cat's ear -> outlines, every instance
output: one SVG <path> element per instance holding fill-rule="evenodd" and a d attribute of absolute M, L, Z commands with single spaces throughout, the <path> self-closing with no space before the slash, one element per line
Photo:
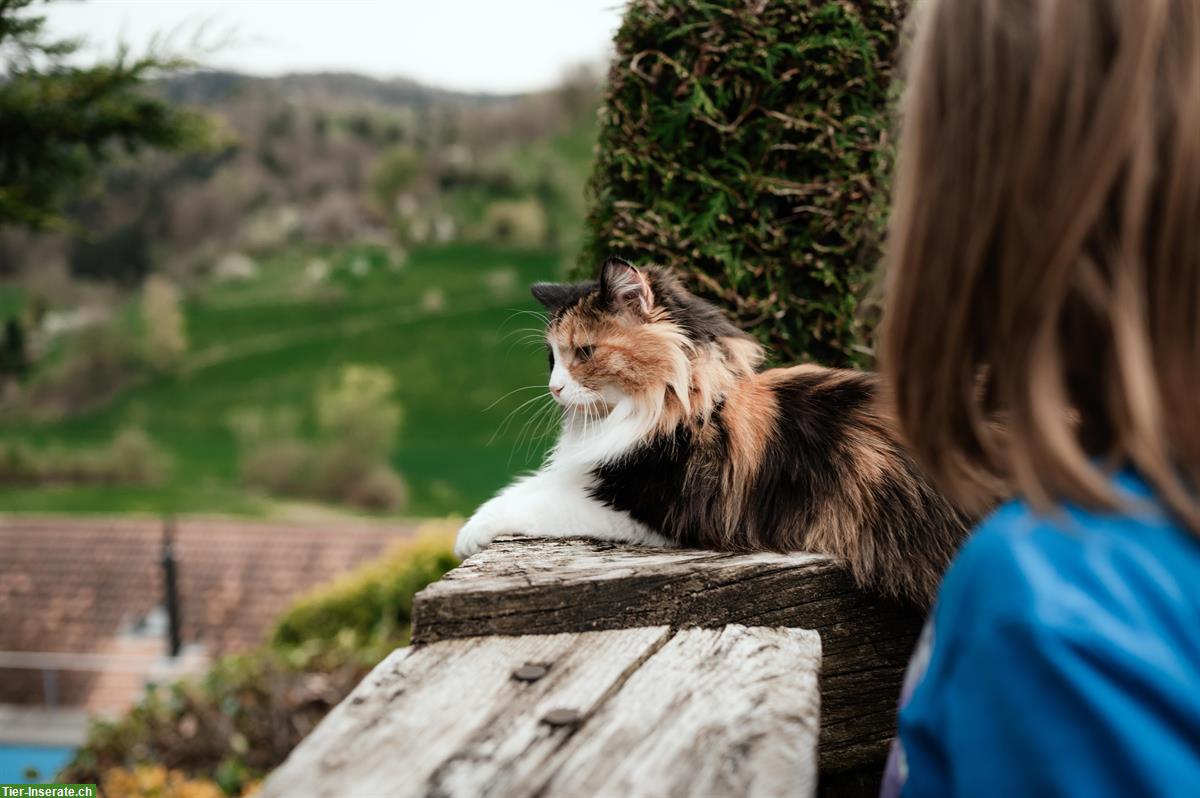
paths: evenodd
<path fill-rule="evenodd" d="M 616 307 L 624 307 L 647 314 L 654 308 L 654 295 L 647 275 L 625 260 L 615 257 L 609 257 L 601 270 L 600 292 L 610 304 Z"/>
<path fill-rule="evenodd" d="M 575 286 L 569 284 L 542 282 L 532 284 L 531 289 L 532 296 L 547 309 L 553 312 L 563 308 L 569 301 L 577 296 L 577 290 Z"/>

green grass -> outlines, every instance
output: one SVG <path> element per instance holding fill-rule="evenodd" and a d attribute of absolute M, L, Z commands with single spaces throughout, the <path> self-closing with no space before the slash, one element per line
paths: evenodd
<path fill-rule="evenodd" d="M 140 424 L 174 457 L 171 480 L 157 487 L 117 488 L 0 489 L 0 511 L 270 514 L 275 504 L 242 488 L 237 477 L 237 444 L 227 421 L 237 408 L 289 406 L 309 414 L 315 389 L 347 363 L 379 364 L 394 373 L 406 417 L 392 459 L 411 489 L 405 514 L 420 516 L 467 513 L 518 473 L 537 466 L 550 438 L 528 445 L 518 437 L 525 414 L 489 442 L 508 411 L 540 391 L 523 389 L 487 410 L 503 394 L 519 387 L 545 385 L 545 353 L 537 341 L 522 342 L 522 328 L 540 328 L 540 321 L 519 311 L 535 310 L 527 284 L 560 273 L 559 253 L 498 250 L 478 245 L 459 244 L 413 251 L 403 268 L 391 268 L 386 251 L 372 248 L 298 249 L 282 252 L 262 263 L 260 275 L 251 282 L 214 284 L 189 301 L 186 311 L 190 350 L 181 374 L 140 383 L 103 408 L 47 424 L 0 419 L 0 438 L 83 447 L 102 443 L 124 424 Z M 304 272 L 308 263 L 319 256 L 332 267 L 324 283 L 310 286 Z M 511 274 L 504 291 L 487 275 L 502 271 Z M 366 274 L 356 275 L 350 265 L 358 258 L 369 264 Z"/>
<path fill-rule="evenodd" d="M 25 293 L 20 287 L 13 285 L 0 285 L 0 322 L 12 317 L 17 316 L 23 308 L 25 301 Z"/>

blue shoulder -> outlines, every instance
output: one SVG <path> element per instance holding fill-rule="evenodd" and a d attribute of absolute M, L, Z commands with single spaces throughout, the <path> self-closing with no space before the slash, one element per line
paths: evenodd
<path fill-rule="evenodd" d="M 1129 621 L 1146 622 L 1147 615 L 1193 611 L 1200 597 L 1200 539 L 1178 526 L 1156 502 L 1144 483 L 1132 475 L 1121 474 L 1114 483 L 1130 503 L 1127 511 L 1112 512 L 1094 511 L 1068 505 L 1043 515 L 1022 500 L 1003 505 L 981 524 L 963 548 L 946 577 L 938 602 L 939 626 L 945 627 L 943 615 L 985 618 L 1034 619 L 1038 627 L 1093 625 L 1102 616 L 1115 616 Z"/>
<path fill-rule="evenodd" d="M 1197 771 L 1194 741 L 1200 726 L 1200 640 L 1194 620 L 1200 616 L 1200 539 L 1171 520 L 1142 482 L 1123 474 L 1114 483 L 1131 501 L 1122 511 L 1105 513 L 1065 505 L 1043 514 L 1019 500 L 1003 506 L 978 527 L 949 570 L 909 675 L 899 722 L 898 772 L 910 774 L 904 795 L 1118 795 L 1169 794 Z"/>

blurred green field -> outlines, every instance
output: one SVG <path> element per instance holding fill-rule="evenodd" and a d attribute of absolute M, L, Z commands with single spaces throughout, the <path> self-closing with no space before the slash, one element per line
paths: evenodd
<path fill-rule="evenodd" d="M 411 491 L 404 515 L 422 516 L 467 513 L 517 473 L 536 467 L 551 439 L 520 437 L 527 411 L 497 434 L 505 415 L 526 399 L 544 394 L 537 387 L 506 394 L 521 387 L 545 385 L 545 358 L 541 343 L 528 337 L 540 327 L 527 289 L 530 282 L 555 277 L 561 270 L 561 254 L 497 249 L 481 245 L 453 244 L 412 250 L 404 260 L 382 247 L 292 248 L 264 260 L 254 280 L 212 283 L 194 295 L 185 306 L 190 349 L 180 374 L 139 383 L 105 406 L 68 419 L 41 423 L 0 418 L 0 438 L 74 448 L 101 445 L 126 423 L 140 425 L 173 456 L 174 466 L 169 481 L 154 487 L 52 487 L 0 489 L 0 512 L 107 512 L 276 514 L 292 507 L 246 491 L 238 482 L 237 442 L 228 422 L 238 408 L 287 406 L 308 414 L 316 388 L 348 364 L 379 364 L 394 373 L 405 417 L 392 460 Z"/>

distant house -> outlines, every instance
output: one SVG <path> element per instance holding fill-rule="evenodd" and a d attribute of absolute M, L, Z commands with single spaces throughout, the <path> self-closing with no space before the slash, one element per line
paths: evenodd
<path fill-rule="evenodd" d="M 323 582 L 378 555 L 412 529 L 365 522 L 306 524 L 249 522 L 237 520 L 185 520 L 173 525 L 173 556 L 177 573 L 180 655 L 169 656 L 171 626 L 164 589 L 164 523 L 157 520 L 105 520 L 0 518 L 0 745 L 77 745 L 87 715 L 119 713 L 133 704 L 147 683 L 201 670 L 211 658 L 260 643 L 292 600 Z"/>

